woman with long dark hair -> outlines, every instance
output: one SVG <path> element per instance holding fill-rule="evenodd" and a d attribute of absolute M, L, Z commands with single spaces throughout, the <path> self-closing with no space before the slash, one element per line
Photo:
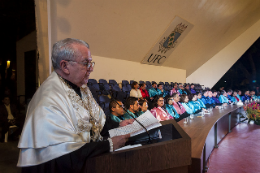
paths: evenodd
<path fill-rule="evenodd" d="M 156 118 L 161 121 L 172 119 L 174 118 L 167 112 L 165 108 L 164 99 L 163 95 L 159 95 L 154 98 L 153 103 L 154 108 L 150 110 L 152 111 L 151 112 L 154 116 Z"/>

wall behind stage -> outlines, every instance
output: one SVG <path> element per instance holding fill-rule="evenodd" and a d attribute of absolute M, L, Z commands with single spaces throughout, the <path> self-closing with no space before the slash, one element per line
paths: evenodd
<path fill-rule="evenodd" d="M 204 86 L 212 88 L 218 81 L 232 66 L 247 50 L 260 36 L 260 20 L 258 20 L 255 24 L 248 29 L 242 34 L 227 46 L 209 60 L 205 63 L 203 65 L 190 75 L 186 78 L 187 83 L 199 83 L 204 85 Z"/>
<path fill-rule="evenodd" d="M 123 60 L 114 59 L 110 58 L 95 56 L 92 55 L 92 58 L 95 63 L 94 71 L 91 73 L 90 78 L 93 79 L 99 80 L 100 79 L 107 79 L 105 80 L 113 79 L 120 83 L 124 80 L 135 80 L 139 82 L 141 80 L 145 81 L 168 82 L 179 82 L 184 83 L 186 80 L 186 70 L 179 69 L 166 67 L 156 66 L 143 64 L 135 62 Z"/>

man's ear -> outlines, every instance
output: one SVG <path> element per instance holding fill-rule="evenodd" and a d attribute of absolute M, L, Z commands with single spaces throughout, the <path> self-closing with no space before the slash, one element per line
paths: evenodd
<path fill-rule="evenodd" d="M 68 65 L 68 61 L 62 60 L 60 62 L 61 72 L 62 70 L 65 74 L 69 75 L 70 73 L 70 71 Z"/>

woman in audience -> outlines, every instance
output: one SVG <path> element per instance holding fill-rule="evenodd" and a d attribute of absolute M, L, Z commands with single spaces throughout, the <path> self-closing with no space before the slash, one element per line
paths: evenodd
<path fill-rule="evenodd" d="M 219 97 L 219 101 L 223 104 L 223 103 L 227 103 L 227 104 L 232 102 L 230 101 L 229 101 L 227 97 L 227 93 L 224 91 L 226 90 L 222 90 Z"/>
<path fill-rule="evenodd" d="M 178 115 L 174 107 L 173 106 L 173 97 L 172 96 L 168 96 L 165 98 L 167 102 L 166 107 L 167 112 L 176 120 L 177 119 L 179 119 L 180 115 L 179 117 L 179 113 Z"/>
<path fill-rule="evenodd" d="M 189 104 L 189 99 L 187 95 L 186 94 L 182 94 L 180 97 L 180 101 L 183 106 L 188 114 L 192 114 L 195 113 L 194 108 L 194 107 L 190 102 Z"/>
<path fill-rule="evenodd" d="M 233 96 L 231 100 L 234 104 L 235 103 L 239 102 L 239 98 L 237 96 L 237 92 L 235 90 L 233 93 Z"/>
<path fill-rule="evenodd" d="M 237 90 L 237 98 L 238 96 L 239 100 L 243 101 L 242 100 L 241 94 L 242 94 L 241 90 Z"/>
<path fill-rule="evenodd" d="M 173 93 L 172 98 L 173 96 L 173 100 L 172 104 L 176 112 L 179 116 L 179 118 L 175 120 L 177 121 L 177 122 L 184 118 L 188 117 L 189 115 L 186 111 L 186 110 L 180 102 L 179 104 L 180 98 L 180 97 L 177 93 Z"/>
<path fill-rule="evenodd" d="M 139 112 L 137 113 L 138 115 L 139 116 L 146 112 L 148 108 L 148 104 L 147 100 L 143 99 L 144 100 L 139 100 L 139 104 L 140 108 L 139 106 Z"/>
<path fill-rule="evenodd" d="M 153 88 L 149 89 L 149 95 L 151 100 L 153 100 L 154 97 L 158 95 L 157 83 L 156 82 L 152 82 L 152 87 Z"/>
<path fill-rule="evenodd" d="M 181 83 L 179 84 L 179 88 L 178 92 L 179 90 L 179 95 L 186 94 L 187 96 L 187 93 L 184 89 L 183 85 Z"/>
<path fill-rule="evenodd" d="M 202 95 L 199 91 L 197 94 L 197 102 L 198 102 L 200 107 L 203 109 L 207 108 L 206 107 L 202 100 L 201 101 Z"/>
<path fill-rule="evenodd" d="M 178 90 L 178 84 L 176 83 L 175 82 L 174 87 L 170 92 L 170 95 L 171 97 L 173 93 L 178 93 L 180 95 L 179 91 Z"/>
<path fill-rule="evenodd" d="M 134 81 L 131 86 L 132 88 L 130 92 L 130 97 L 134 97 L 140 99 L 142 98 L 142 95 L 140 90 L 138 89 L 139 87 L 138 83 L 135 81 Z"/>
<path fill-rule="evenodd" d="M 148 91 L 146 89 L 146 85 L 147 84 L 143 83 L 138 85 L 141 87 L 139 88 L 143 99 L 149 99 L 150 97 Z"/>
<path fill-rule="evenodd" d="M 154 117 L 161 121 L 172 119 L 174 118 L 166 111 L 164 103 L 164 99 L 163 95 L 158 95 L 160 96 L 156 96 L 153 101 L 154 105 L 154 107 L 155 108 L 151 109 L 151 113 L 155 116 Z"/>

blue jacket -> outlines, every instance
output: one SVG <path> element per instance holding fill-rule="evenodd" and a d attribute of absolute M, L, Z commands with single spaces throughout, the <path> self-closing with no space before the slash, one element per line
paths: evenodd
<path fill-rule="evenodd" d="M 202 108 L 199 101 L 190 101 L 188 102 L 190 106 L 191 104 L 193 108 L 193 112 L 195 112 L 201 109 Z M 203 102 L 203 104 L 204 104 L 204 103 Z"/>
<path fill-rule="evenodd" d="M 231 95 L 227 95 L 228 100 L 232 100 L 232 96 Z"/>
<path fill-rule="evenodd" d="M 116 122 L 120 122 L 120 121 L 125 119 L 122 117 L 118 117 L 112 114 L 110 114 L 111 119 Z"/>
<path fill-rule="evenodd" d="M 179 115 L 173 106 L 173 105 L 166 104 L 166 109 L 169 114 L 176 119 L 178 119 L 180 116 Z"/>
<path fill-rule="evenodd" d="M 192 114 L 196 112 L 195 111 L 193 104 L 189 103 L 181 103 L 186 110 L 186 111 L 188 114 Z"/>
<path fill-rule="evenodd" d="M 236 103 L 238 102 L 236 98 L 234 97 L 232 97 L 231 102 Z"/>
<path fill-rule="evenodd" d="M 243 102 L 247 100 L 248 100 L 252 99 L 249 97 L 251 96 L 245 95 L 241 97 Z"/>
<path fill-rule="evenodd" d="M 219 96 L 219 101 L 222 103 L 229 103 L 229 102 L 228 98 L 222 95 Z"/>
<path fill-rule="evenodd" d="M 183 90 L 179 89 L 178 92 L 179 90 L 180 95 L 185 94 L 187 95 L 187 92 Z"/>
<path fill-rule="evenodd" d="M 133 117 L 137 118 L 137 116 L 133 113 L 131 111 L 127 110 L 128 113 L 126 113 L 123 115 L 123 117 L 126 121 L 127 119 L 134 119 L 129 114 L 131 114 Z M 129 114 L 128 114 L 129 113 Z"/>
<path fill-rule="evenodd" d="M 154 97 L 159 94 L 158 93 L 157 87 L 156 89 L 154 89 L 156 88 L 151 88 L 150 90 L 149 88 L 149 92 L 148 90 L 150 97 Z"/>
<path fill-rule="evenodd" d="M 206 107 L 202 100 L 201 99 L 197 99 L 197 101 L 199 104 L 200 108 L 206 108 Z"/>

